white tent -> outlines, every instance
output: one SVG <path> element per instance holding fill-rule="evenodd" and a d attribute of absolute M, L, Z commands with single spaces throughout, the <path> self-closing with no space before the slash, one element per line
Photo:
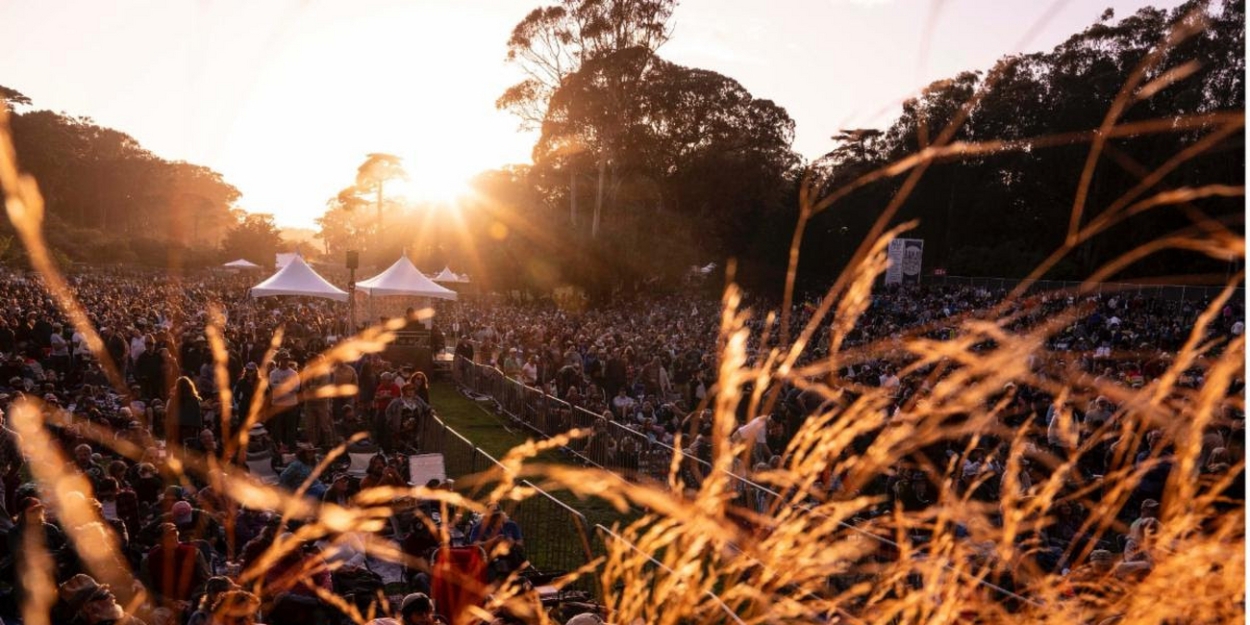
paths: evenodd
<path fill-rule="evenodd" d="M 260 265 L 251 262 L 245 259 L 239 259 L 224 264 L 223 267 L 231 269 L 241 270 L 242 269 L 261 269 Z"/>
<path fill-rule="evenodd" d="M 331 284 L 318 274 L 298 255 L 294 255 L 290 261 L 273 275 L 250 290 L 251 297 L 283 296 L 303 296 L 325 298 L 344 302 L 349 298 L 347 293 Z"/>
<path fill-rule="evenodd" d="M 433 282 L 444 283 L 461 283 L 469 281 L 463 276 L 457 275 L 446 266 L 443 270 L 433 278 Z"/>
<path fill-rule="evenodd" d="M 372 296 L 411 296 L 455 300 L 457 296 L 456 292 L 436 284 L 417 269 L 406 256 L 402 256 L 393 265 L 383 272 L 369 279 L 357 282 L 356 288 Z"/>
<path fill-rule="evenodd" d="M 275 255 L 275 268 L 280 269 L 285 268 L 292 260 L 300 256 L 298 253 L 279 253 Z"/>

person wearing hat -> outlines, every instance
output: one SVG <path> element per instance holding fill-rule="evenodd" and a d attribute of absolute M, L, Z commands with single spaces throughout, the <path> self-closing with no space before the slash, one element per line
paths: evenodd
<path fill-rule="evenodd" d="M 350 478 L 347 473 L 340 472 L 333 475 L 329 487 L 322 496 L 322 503 L 330 503 L 345 507 L 350 504 Z"/>
<path fill-rule="evenodd" d="M 58 586 L 58 596 L 60 602 L 59 611 L 70 623 L 88 625 L 143 625 L 142 621 L 125 613 L 124 609 L 117 603 L 116 598 L 108 585 L 102 585 L 89 575 L 79 573 Z"/>

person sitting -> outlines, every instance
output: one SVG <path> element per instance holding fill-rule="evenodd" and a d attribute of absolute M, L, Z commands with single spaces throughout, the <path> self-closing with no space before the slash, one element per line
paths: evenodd
<path fill-rule="evenodd" d="M 224 592 L 217 598 L 212 607 L 208 625 L 258 625 L 256 620 L 261 604 L 260 599 L 252 593 L 244 590 L 235 589 Z"/>
<path fill-rule="evenodd" d="M 495 580 L 502 579 L 525 564 L 524 541 L 520 527 L 501 510 L 494 505 L 489 512 L 477 523 L 472 526 L 469 533 L 469 542 L 480 546 L 491 559 L 489 567 Z"/>
<path fill-rule="evenodd" d="M 220 596 L 227 592 L 240 589 L 230 578 L 223 576 L 216 576 L 209 579 L 205 585 L 205 591 L 197 603 L 197 609 L 189 618 L 187 625 L 209 625 L 213 615 L 213 609 Z"/>
<path fill-rule="evenodd" d="M 401 625 L 429 625 L 444 624 L 447 622 L 440 616 L 436 615 L 433 601 L 424 593 L 417 592 L 406 595 L 400 605 L 399 616 Z"/>
<path fill-rule="evenodd" d="M 386 486 L 398 487 L 406 484 L 396 469 L 387 462 L 386 456 L 378 454 L 370 459 L 366 475 L 360 482 L 360 491 L 375 487 Z"/>
<path fill-rule="evenodd" d="M 279 485 L 292 492 L 296 491 L 304 485 L 312 474 L 316 466 L 316 450 L 310 446 L 300 446 L 296 452 L 295 458 L 281 473 L 278 481 Z M 310 496 L 319 497 L 323 492 L 323 488 L 317 488 L 317 484 L 311 484 L 307 492 Z"/>
<path fill-rule="evenodd" d="M 209 577 L 209 567 L 203 553 L 195 547 L 181 542 L 178 527 L 173 523 L 162 523 L 160 542 L 147 554 L 140 569 L 148 588 L 152 590 L 159 604 L 180 615 L 190 611 L 191 601 Z"/>
<path fill-rule="evenodd" d="M 274 596 L 274 606 L 269 617 L 275 624 L 321 622 L 317 618 L 324 617 L 329 607 L 321 601 L 318 591 L 333 592 L 331 573 L 319 550 L 311 543 L 290 545 L 291 541 L 297 540 L 291 533 L 281 535 L 275 543 L 283 548 L 285 554 L 264 572 L 264 588 Z"/>
<path fill-rule="evenodd" d="M 329 503 L 345 507 L 349 505 L 351 497 L 350 488 L 350 477 L 345 473 L 336 473 L 331 479 L 330 486 L 322 496 L 322 503 Z"/>
<path fill-rule="evenodd" d="M 91 576 L 84 574 L 77 574 L 58 586 L 57 594 L 61 604 L 57 606 L 57 612 L 69 623 L 87 625 L 145 625 L 142 621 L 126 613 L 122 606 L 118 604 L 108 585 L 101 585 Z"/>
<path fill-rule="evenodd" d="M 222 450 L 212 430 L 207 428 L 201 430 L 195 439 L 190 439 L 187 443 L 187 448 L 205 456 L 214 456 L 219 457 Z"/>

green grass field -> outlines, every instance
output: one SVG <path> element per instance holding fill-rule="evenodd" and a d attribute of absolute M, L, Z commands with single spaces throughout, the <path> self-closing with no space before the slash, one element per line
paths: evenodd
<path fill-rule="evenodd" d="M 434 381 L 431 387 L 431 401 L 435 410 L 443 421 L 488 454 L 500 458 L 515 446 L 525 442 L 531 438 L 531 433 L 512 423 L 508 417 L 493 414 L 490 410 L 475 403 L 459 392 L 454 383 L 448 380 Z M 626 523 L 635 518 L 635 514 L 622 514 L 600 499 L 581 499 L 566 491 L 554 491 L 552 495 L 567 505 L 583 513 L 591 524 L 601 524 L 607 527 L 618 521 Z M 551 450 L 537 456 L 536 461 L 543 463 L 575 464 L 573 457 L 556 450 Z"/>

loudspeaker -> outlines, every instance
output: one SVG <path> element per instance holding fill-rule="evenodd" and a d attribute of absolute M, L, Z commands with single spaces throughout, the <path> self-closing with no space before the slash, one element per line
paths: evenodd
<path fill-rule="evenodd" d="M 358 265 L 359 259 L 359 255 L 358 251 L 346 251 L 346 268 L 351 269 L 356 269 L 360 266 Z"/>

